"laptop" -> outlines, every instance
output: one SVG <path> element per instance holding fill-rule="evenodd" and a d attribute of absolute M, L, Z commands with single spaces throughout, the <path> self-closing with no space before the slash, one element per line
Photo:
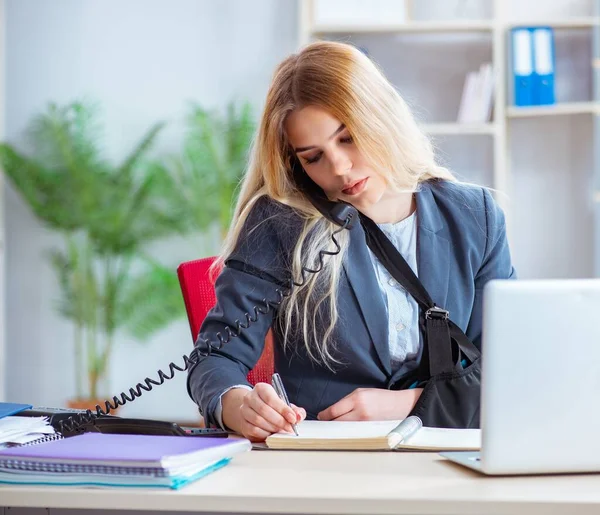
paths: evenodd
<path fill-rule="evenodd" d="M 451 461 L 489 475 L 506 475 L 555 473 L 600 472 L 600 279 L 556 279 L 552 280 L 492 280 L 484 287 L 483 308 L 481 413 L 482 443 L 480 452 L 445 452 L 440 454 Z"/>

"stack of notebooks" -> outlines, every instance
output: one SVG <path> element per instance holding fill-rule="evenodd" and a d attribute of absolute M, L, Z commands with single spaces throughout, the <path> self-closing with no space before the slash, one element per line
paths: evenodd
<path fill-rule="evenodd" d="M 393 450 L 418 451 L 479 450 L 481 445 L 481 433 L 479 429 L 453 429 L 424 427 L 420 418 L 413 415 L 403 420 L 389 421 L 304 421 L 297 425 L 298 436 L 290 433 L 276 433 L 266 438 L 266 446 L 270 449 L 339 450 L 367 450 L 386 451 Z"/>
<path fill-rule="evenodd" d="M 0 483 L 112 487 L 163 487 L 178 489 L 228 464 L 233 456 L 251 449 L 251 443 L 246 439 L 144 435 L 85 433 L 80 435 L 37 445 L 0 449 Z"/>

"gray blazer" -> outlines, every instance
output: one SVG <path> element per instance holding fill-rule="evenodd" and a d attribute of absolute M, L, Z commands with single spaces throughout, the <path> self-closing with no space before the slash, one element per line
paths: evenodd
<path fill-rule="evenodd" d="M 413 362 L 392 373 L 390 362 L 386 308 L 369 253 L 362 227 L 358 224 L 350 232 L 350 243 L 338 289 L 339 320 L 333 335 L 336 345 L 333 355 L 343 363 L 334 367 L 334 371 L 310 361 L 300 336 L 291 341 L 294 351 L 283 352 L 282 337 L 272 311 L 262 316 L 239 336 L 201 361 L 188 375 L 188 391 L 209 424 L 216 424 L 213 415 L 220 394 L 231 385 L 247 384 L 246 376 L 260 357 L 267 331 L 273 324 L 275 349 L 275 368 L 281 375 L 291 402 L 306 409 L 308 419 L 315 419 L 317 414 L 357 388 L 395 388 L 414 366 Z M 511 278 L 515 275 L 506 238 L 504 215 L 487 190 L 478 187 L 440 180 L 424 182 L 416 195 L 417 211 L 417 254 L 419 278 L 436 304 L 448 309 L 451 318 L 467 335 L 476 346 L 480 347 L 482 324 L 482 294 L 485 283 L 494 278 Z M 248 218 L 241 240 L 216 281 L 216 303 L 201 326 L 200 337 L 216 341 L 215 334 L 238 319 L 245 322 L 245 313 L 253 313 L 253 307 L 262 303 L 264 299 L 277 300 L 276 288 L 286 284 L 291 266 L 290 255 L 301 226 L 300 217 L 290 208 L 263 196 Z"/>

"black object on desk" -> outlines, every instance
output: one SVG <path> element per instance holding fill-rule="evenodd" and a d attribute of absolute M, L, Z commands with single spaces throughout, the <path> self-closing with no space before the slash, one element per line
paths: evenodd
<path fill-rule="evenodd" d="M 64 438 L 85 432 L 93 432 L 125 434 L 166 435 L 175 436 L 198 437 L 206 436 L 211 437 L 227 437 L 229 433 L 223 430 L 214 428 L 201 428 L 183 427 L 173 422 L 154 420 L 130 418 L 123 418 L 113 415 L 105 415 L 96 417 L 72 434 L 63 433 Z M 17 416 L 39 417 L 43 416 L 48 417 L 50 423 L 56 430 L 61 431 L 60 423 L 72 416 L 76 417 L 85 414 L 87 410 L 82 410 L 62 408 L 35 407 L 21 412 Z"/>
<path fill-rule="evenodd" d="M 108 418 L 101 417 L 94 420 L 94 427 L 96 431 L 103 433 L 134 434 L 166 435 L 177 436 L 195 436 L 228 437 L 228 432 L 220 429 L 212 428 L 192 428 L 182 427 L 173 422 L 139 419 L 114 417 Z"/>

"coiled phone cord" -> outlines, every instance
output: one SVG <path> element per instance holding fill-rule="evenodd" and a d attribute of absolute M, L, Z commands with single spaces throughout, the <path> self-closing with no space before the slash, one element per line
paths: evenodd
<path fill-rule="evenodd" d="M 213 350 L 219 350 L 232 339 L 238 336 L 261 316 L 280 306 L 284 298 L 290 295 L 293 288 L 305 286 L 307 279 L 307 274 L 316 274 L 322 270 L 324 256 L 337 255 L 342 250 L 335 236 L 345 229 L 350 229 L 357 218 L 357 212 L 346 205 L 346 209 L 341 211 L 343 218 L 335 220 L 337 224 L 341 226 L 332 233 L 331 237 L 337 250 L 323 250 L 319 251 L 317 268 L 313 269 L 302 266 L 301 271 L 301 283 L 290 279 L 286 289 L 276 288 L 278 300 L 274 301 L 263 299 L 262 304 L 253 306 L 253 315 L 245 313 L 245 323 L 242 323 L 239 319 L 235 321 L 235 330 L 228 326 L 224 329 L 225 335 L 220 332 L 215 333 L 218 343 L 205 339 L 199 338 L 189 356 L 183 355 L 183 368 L 172 362 L 170 362 L 168 374 L 161 370 L 157 370 L 158 380 L 146 377 L 142 383 L 138 383 L 134 388 L 130 388 L 128 393 L 122 392 L 117 396 L 113 396 L 112 401 L 104 400 L 104 409 L 97 403 L 94 412 L 88 408 L 85 412 L 76 414 L 58 422 L 58 431 L 64 435 L 82 433 L 87 425 L 91 423 L 96 418 L 106 415 L 129 402 L 133 402 L 136 398 L 141 397 L 144 391 L 150 392 L 154 386 L 159 386 L 172 379 L 177 371 L 182 372 L 190 370 L 211 354 Z M 200 346 L 205 347 L 201 351 Z"/>

